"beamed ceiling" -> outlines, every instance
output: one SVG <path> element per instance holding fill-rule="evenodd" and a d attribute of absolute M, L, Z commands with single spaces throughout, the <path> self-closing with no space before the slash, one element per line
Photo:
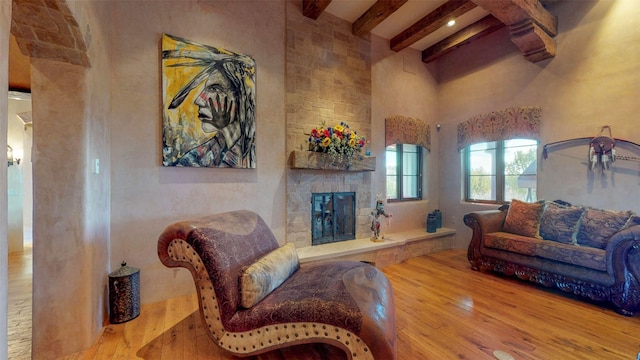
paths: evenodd
<path fill-rule="evenodd" d="M 352 33 L 357 36 L 364 36 L 370 33 L 390 40 L 390 48 L 396 52 L 409 47 L 422 51 L 422 61 L 428 63 L 459 47 L 504 27 L 508 28 L 511 39 L 526 59 L 533 63 L 554 57 L 556 52 L 557 18 L 546 10 L 545 5 L 559 0 L 376 0 L 302 0 L 303 14 L 312 19 L 317 19 L 324 11 L 352 23 Z M 446 24 L 452 19 L 456 20 L 456 25 L 447 28 Z"/>
<path fill-rule="evenodd" d="M 428 63 L 459 47 L 506 26 L 512 40 L 526 59 L 533 63 L 554 57 L 556 52 L 557 18 L 546 10 L 545 5 L 559 0 L 379 0 L 302 0 L 304 16 L 316 19 L 325 11 L 352 23 L 352 33 L 357 36 L 365 36 L 370 33 L 389 40 L 391 50 L 399 51 L 408 47 L 422 51 L 422 61 Z M 9 55 L 9 89 L 30 92 L 29 58 L 20 52 L 12 34 Z M 456 26 L 446 27 L 447 21 L 456 19 Z"/>

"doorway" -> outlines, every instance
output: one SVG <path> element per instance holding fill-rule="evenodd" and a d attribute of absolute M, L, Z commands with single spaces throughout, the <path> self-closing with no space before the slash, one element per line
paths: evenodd
<path fill-rule="evenodd" d="M 7 341 L 9 359 L 31 359 L 32 335 L 32 303 L 33 257 L 32 249 L 33 241 L 32 231 L 33 223 L 33 200 L 31 159 L 32 139 L 31 98 L 30 93 L 10 91 L 8 100 L 7 155 L 8 162 L 7 167 L 7 208 L 8 272 L 9 283 L 8 290 L 7 322 L 11 330 L 8 332 Z"/>
<path fill-rule="evenodd" d="M 8 253 L 21 252 L 25 245 L 32 245 L 33 196 L 32 183 L 31 151 L 33 139 L 32 132 L 31 99 L 30 93 L 9 91 L 8 107 L 7 156 L 8 160 L 7 177 L 8 212 Z"/>

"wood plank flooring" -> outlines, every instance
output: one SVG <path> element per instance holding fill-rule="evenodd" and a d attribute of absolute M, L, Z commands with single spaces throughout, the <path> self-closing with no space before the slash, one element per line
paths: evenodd
<path fill-rule="evenodd" d="M 23 252 L 10 253 L 8 257 L 8 320 L 8 358 L 12 360 L 27 360 L 31 358 L 32 316 L 32 249 L 31 245 L 25 245 Z"/>
<path fill-rule="evenodd" d="M 609 309 L 574 299 L 569 296 L 509 278 L 471 271 L 464 250 L 449 250 L 411 259 L 403 263 L 386 267 L 383 270 L 393 284 L 395 296 L 398 340 L 398 360 L 437 359 L 496 359 L 493 351 L 504 351 L 517 360 L 583 360 L 587 359 L 610 360 L 634 360 L 640 350 L 640 314 L 633 318 L 624 317 Z M 215 346 L 207 336 L 197 312 L 197 299 L 193 295 L 144 306 L 138 318 L 123 324 L 107 326 L 94 346 L 85 352 L 67 356 L 64 360 L 85 359 L 236 359 Z M 251 358 L 256 360 L 287 359 L 340 359 L 335 348 L 317 347 L 299 347 Z"/>

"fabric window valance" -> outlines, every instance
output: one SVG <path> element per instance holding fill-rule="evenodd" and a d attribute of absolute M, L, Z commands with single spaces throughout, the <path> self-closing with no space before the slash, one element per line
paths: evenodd
<path fill-rule="evenodd" d="M 422 146 L 430 151 L 431 146 L 430 131 L 430 126 L 421 120 L 402 116 L 394 116 L 385 119 L 385 147 L 395 144 L 412 144 Z"/>
<path fill-rule="evenodd" d="M 518 138 L 539 139 L 540 135 L 540 128 L 542 116 L 542 109 L 539 107 L 515 107 L 484 114 L 477 115 L 462 123 L 458 124 L 457 131 L 457 147 L 458 151 L 474 143 L 495 141 Z"/>

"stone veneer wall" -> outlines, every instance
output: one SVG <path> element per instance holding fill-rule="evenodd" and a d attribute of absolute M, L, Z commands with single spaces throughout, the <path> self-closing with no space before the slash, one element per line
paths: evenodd
<path fill-rule="evenodd" d="M 345 121 L 360 134 L 369 138 L 371 134 L 371 45 L 369 36 L 362 39 L 351 34 L 351 23 L 324 12 L 316 21 L 302 16 L 301 0 L 287 1 L 286 58 L 286 150 L 288 155 L 294 150 L 306 149 L 308 136 L 312 128 L 325 123 L 329 126 Z M 352 191 L 356 193 L 356 238 L 370 236 L 369 215 L 376 197 L 372 195 L 372 172 L 357 172 L 287 169 L 287 242 L 294 243 L 298 247 L 311 246 L 311 192 L 339 192 Z"/>
<path fill-rule="evenodd" d="M 90 68 L 90 62 L 87 53 L 87 47 L 79 25 L 67 2 L 63 0 L 37 1 L 22 0 L 13 1 L 13 7 L 11 32 L 15 37 L 22 53 L 31 57 L 61 61 Z"/>

